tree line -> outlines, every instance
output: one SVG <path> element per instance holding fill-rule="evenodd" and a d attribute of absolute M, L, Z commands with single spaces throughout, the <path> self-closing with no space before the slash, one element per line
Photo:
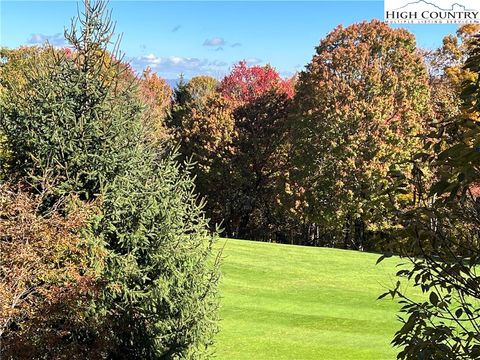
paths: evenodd
<path fill-rule="evenodd" d="M 462 67 L 468 48 L 467 44 L 478 30 L 476 26 L 463 26 L 457 34 L 446 38 L 441 48 L 429 51 L 419 49 L 412 34 L 403 29 L 393 29 L 381 22 L 375 20 L 335 29 L 321 40 L 311 61 L 302 72 L 289 79 L 282 79 L 270 65 L 249 67 L 241 61 L 220 81 L 204 76 L 196 77 L 187 82 L 181 82 L 174 91 L 173 104 L 165 122 L 168 133 L 179 144 L 182 158 L 194 160 L 197 190 L 206 200 L 206 212 L 212 224 L 221 224 L 223 236 L 264 241 L 370 250 L 386 249 L 398 226 L 392 203 L 408 209 L 416 200 L 405 189 L 392 191 L 391 174 L 409 175 L 434 125 L 460 113 L 460 87 L 465 74 Z"/>
<path fill-rule="evenodd" d="M 206 212 L 216 222 L 223 222 L 224 234 L 231 237 L 308 245 L 382 251 L 379 261 L 396 254 L 406 260 L 397 273 L 399 280 L 393 288 L 381 295 L 398 299 L 402 305 L 399 315 L 402 325 L 391 342 L 399 348 L 398 359 L 480 359 L 480 327 L 479 316 L 480 284 L 477 272 L 480 257 L 480 180 L 480 126 L 480 25 L 464 25 L 454 34 L 445 37 L 440 48 L 432 50 L 419 49 L 412 34 L 403 29 L 393 29 L 384 23 L 374 20 L 345 27 L 339 26 L 322 39 L 311 61 L 301 73 L 291 79 L 283 79 L 269 66 L 248 66 L 241 62 L 219 83 L 209 78 L 210 86 L 198 86 L 207 78 L 195 78 L 175 90 L 173 107 L 167 123 L 185 158 L 191 158 L 198 164 L 194 171 L 199 192 L 207 199 Z M 423 301 L 409 297 L 403 282 L 419 288 L 426 295 Z"/>

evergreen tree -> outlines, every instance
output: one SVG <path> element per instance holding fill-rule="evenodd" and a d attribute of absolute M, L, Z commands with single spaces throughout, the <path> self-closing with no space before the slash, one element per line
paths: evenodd
<path fill-rule="evenodd" d="M 212 256 L 214 238 L 209 234 L 201 203 L 195 195 L 189 167 L 179 166 L 172 152 L 149 143 L 142 126 L 142 107 L 134 81 L 127 84 L 122 76 L 124 68 L 115 46 L 109 50 L 113 34 L 113 26 L 104 1 L 86 3 L 85 12 L 66 35 L 74 51 L 60 53 L 51 49 L 51 57 L 44 59 L 36 56 L 24 70 L 25 83 L 20 85 L 7 79 L 2 85 L 0 125 L 4 134 L 4 145 L 9 155 L 1 166 L 7 180 L 29 184 L 32 192 L 49 193 L 42 206 L 46 209 L 60 197 L 76 194 L 84 201 L 99 201 L 99 215 L 92 219 L 89 226 L 107 253 L 102 276 L 104 283 L 101 299 L 95 305 L 96 316 L 108 318 L 111 337 L 102 356 L 116 359 L 203 358 L 207 356 L 216 330 L 218 263 Z"/>

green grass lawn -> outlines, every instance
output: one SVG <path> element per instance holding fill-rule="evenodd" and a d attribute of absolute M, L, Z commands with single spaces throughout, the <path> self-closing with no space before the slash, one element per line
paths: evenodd
<path fill-rule="evenodd" d="M 217 359 L 307 359 L 372 360 L 395 359 L 396 350 L 390 346 L 390 340 L 400 324 L 396 319 L 396 311 L 400 305 L 390 299 L 376 300 L 379 295 L 395 282 L 396 259 L 387 259 L 378 265 L 374 265 L 380 255 L 343 250 L 294 246 L 236 240 L 221 240 L 219 246 L 225 245 L 223 256 L 221 292 L 222 296 L 221 319 L 221 331 L 217 339 Z"/>

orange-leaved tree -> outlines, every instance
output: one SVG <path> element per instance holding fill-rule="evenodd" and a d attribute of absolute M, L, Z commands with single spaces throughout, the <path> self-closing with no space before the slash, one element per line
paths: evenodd
<path fill-rule="evenodd" d="M 8 359 L 49 358 L 53 359 L 68 358 L 72 359 L 101 358 L 100 354 L 108 347 L 104 321 L 92 315 L 93 303 L 99 295 L 101 284 L 100 276 L 105 256 L 105 252 L 102 247 L 86 229 L 88 222 L 98 209 L 94 204 L 86 204 L 73 197 L 56 203 L 51 209 L 41 211 L 44 199 L 42 195 L 31 195 L 20 187 L 14 188 L 5 184 L 0 186 L 0 353 Z"/>
<path fill-rule="evenodd" d="M 405 29 L 391 29 L 387 24 L 375 20 L 356 24 L 347 27 L 339 26 L 322 39 L 312 60 L 300 75 L 295 96 L 295 115 L 292 119 L 296 180 L 305 190 L 303 199 L 305 220 L 318 226 L 320 236 L 333 245 L 357 248 L 364 248 L 372 233 L 380 234 L 389 228 L 388 205 L 390 200 L 385 191 L 387 173 L 392 170 L 403 172 L 409 167 L 404 163 L 411 158 L 421 144 L 417 135 L 422 133 L 430 114 L 428 75 L 422 56 L 417 49 L 414 36 Z"/>

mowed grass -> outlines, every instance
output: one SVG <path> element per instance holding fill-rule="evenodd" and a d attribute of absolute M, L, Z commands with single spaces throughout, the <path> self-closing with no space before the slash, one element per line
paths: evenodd
<path fill-rule="evenodd" d="M 222 270 L 223 276 L 221 287 L 222 300 L 221 311 L 221 330 L 217 338 L 217 358 L 230 360 L 239 359 L 306 359 L 372 360 L 395 359 L 396 351 L 389 343 L 400 324 L 396 319 L 398 304 L 390 299 L 377 300 L 378 296 L 398 280 L 394 276 L 398 259 L 387 259 L 378 265 L 374 265 L 380 255 L 344 250 L 294 246 L 238 240 L 222 239 L 217 246 L 224 246 Z"/>

